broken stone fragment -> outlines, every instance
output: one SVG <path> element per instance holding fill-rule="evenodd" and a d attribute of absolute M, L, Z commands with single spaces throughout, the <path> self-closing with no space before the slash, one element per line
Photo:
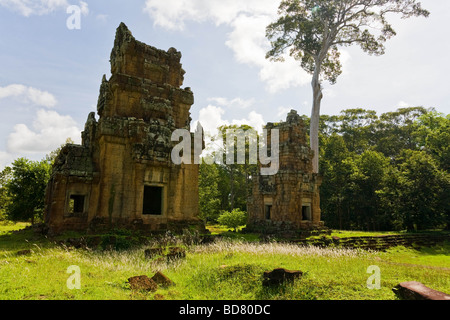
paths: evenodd
<path fill-rule="evenodd" d="M 156 284 L 165 287 L 169 286 L 174 285 L 174 282 L 171 280 L 165 275 L 159 271 L 151 278 Z"/>
<path fill-rule="evenodd" d="M 169 247 L 169 252 L 166 256 L 168 261 L 176 259 L 184 258 L 186 257 L 186 253 L 185 249 L 178 247 L 171 247 L 170 249 Z"/>
<path fill-rule="evenodd" d="M 419 282 L 413 281 L 408 282 L 403 282 L 398 285 L 392 289 L 395 294 L 402 300 L 446 300 L 450 301 L 450 295 L 435 290 L 427 287 L 423 284 Z"/>
<path fill-rule="evenodd" d="M 33 252 L 29 249 L 24 249 L 26 250 L 21 250 L 16 252 L 17 257 L 18 256 L 22 256 L 29 255 Z"/>
<path fill-rule="evenodd" d="M 151 259 L 159 255 L 163 255 L 163 249 L 161 248 L 149 248 L 144 251 L 145 256 L 147 259 Z"/>
<path fill-rule="evenodd" d="M 263 286 L 275 286 L 280 285 L 287 282 L 290 283 L 294 282 L 295 279 L 299 279 L 303 274 L 303 272 L 299 270 L 287 270 L 283 268 L 278 268 L 271 271 L 268 271 L 264 272 Z"/>
<path fill-rule="evenodd" d="M 142 276 L 135 276 L 128 279 L 128 283 L 130 284 L 130 288 L 133 290 L 138 291 L 156 291 L 158 287 L 157 283 L 156 282 L 145 275 L 140 275 Z"/>

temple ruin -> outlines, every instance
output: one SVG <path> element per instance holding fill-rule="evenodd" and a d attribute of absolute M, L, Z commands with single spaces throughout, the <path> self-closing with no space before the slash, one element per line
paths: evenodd
<path fill-rule="evenodd" d="M 112 75 L 108 81 L 104 75 L 101 85 L 97 108 L 98 122 L 94 112 L 89 114 L 82 136 L 82 145 L 69 144 L 63 147 L 56 159 L 47 189 L 45 221 L 51 231 L 56 233 L 67 230 L 98 230 L 112 228 L 123 228 L 155 231 L 160 230 L 190 228 L 204 228 L 204 224 L 198 217 L 198 165 L 192 164 L 175 165 L 171 160 L 171 151 L 176 143 L 171 141 L 172 131 L 180 128 L 190 130 L 190 109 L 195 99 L 190 88 L 181 89 L 185 73 L 180 63 L 181 53 L 172 47 L 166 52 L 137 41 L 123 22 L 118 28 L 110 59 Z"/>
<path fill-rule="evenodd" d="M 321 219 L 319 187 L 321 183 L 320 175 L 313 173 L 312 162 L 313 153 L 306 141 L 306 129 L 302 119 L 294 109 L 288 114 L 286 122 L 274 123 L 268 123 L 265 127 L 268 133 L 267 144 L 270 151 L 271 129 L 279 129 L 279 171 L 274 175 L 264 175 L 258 174 L 252 177 L 253 181 L 252 193 L 249 199 L 248 206 L 249 223 L 246 229 L 277 234 L 307 229 L 321 229 L 324 225 Z"/>
<path fill-rule="evenodd" d="M 190 88 L 181 89 L 185 73 L 180 62 L 181 53 L 172 47 L 167 51 L 157 49 L 136 40 L 123 22 L 117 29 L 110 60 L 111 66 L 111 76 L 109 80 L 103 75 L 97 106 L 98 121 L 95 112 L 89 113 L 83 133 L 81 145 L 69 144 L 64 146 L 55 160 L 51 177 L 47 187 L 46 196 L 45 221 L 51 232 L 58 233 L 68 230 L 96 232 L 113 228 L 124 228 L 132 230 L 154 231 L 191 229 L 205 231 L 205 224 L 199 217 L 198 164 L 174 164 L 171 158 L 172 151 L 179 141 L 172 141 L 172 133 L 177 129 L 186 129 L 189 137 L 191 120 L 190 109 L 194 102 L 194 97 Z M 321 183 L 320 175 L 312 173 L 312 152 L 306 141 L 306 130 L 301 118 L 294 110 L 288 114 L 286 122 L 267 124 L 269 142 L 271 129 L 279 129 L 279 170 L 275 175 L 253 175 L 253 190 L 248 202 L 249 221 L 247 229 L 258 231 L 271 229 L 280 231 L 316 228 L 321 228 L 319 187 Z M 199 154 L 194 142 L 191 148 L 191 155 Z M 195 140 L 197 135 L 191 132 L 191 140 Z"/>

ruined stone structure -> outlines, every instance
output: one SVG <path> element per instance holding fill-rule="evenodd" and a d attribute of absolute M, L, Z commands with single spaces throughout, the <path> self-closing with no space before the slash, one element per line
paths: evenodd
<path fill-rule="evenodd" d="M 166 52 L 136 41 L 126 26 L 122 23 L 117 30 L 114 46 L 110 59 L 112 76 L 108 81 L 104 75 L 101 85 L 97 108 L 98 122 L 94 112 L 89 115 L 83 132 L 81 145 L 65 145 L 56 159 L 46 195 L 46 223 L 52 232 L 126 227 L 131 229 L 152 230 L 178 229 L 192 226 L 205 228 L 198 216 L 198 165 L 175 165 L 171 160 L 171 151 L 178 142 L 171 142 L 172 132 L 176 129 L 190 129 L 190 108 L 194 101 L 193 94 L 189 88 L 182 89 L 184 71 L 180 63 L 181 53 L 172 47 Z"/>
<path fill-rule="evenodd" d="M 268 149 L 270 149 L 271 129 L 279 129 L 279 169 L 276 175 L 263 175 L 259 174 L 253 177 L 253 184 L 252 193 L 249 199 L 248 205 L 249 223 L 247 229 L 249 230 L 281 233 L 303 229 L 319 229 L 324 226 L 320 218 L 320 200 L 319 189 L 321 182 L 321 177 L 317 174 L 312 173 L 312 159 L 313 153 L 306 141 L 306 131 L 303 121 L 296 111 L 292 110 L 288 115 L 286 122 L 276 123 L 268 123 L 266 127 L 268 134 Z"/>

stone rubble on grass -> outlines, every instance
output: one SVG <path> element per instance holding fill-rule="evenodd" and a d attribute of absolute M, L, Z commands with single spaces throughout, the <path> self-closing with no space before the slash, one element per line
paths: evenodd
<path fill-rule="evenodd" d="M 295 279 L 299 279 L 303 274 L 303 272 L 299 270 L 287 270 L 283 268 L 278 268 L 271 271 L 268 271 L 264 272 L 263 286 L 275 286 L 280 285 L 284 283 L 290 283 L 294 282 Z"/>
<path fill-rule="evenodd" d="M 395 294 L 402 300 L 445 300 L 450 301 L 450 295 L 427 287 L 423 284 L 419 282 L 413 281 L 407 282 L 402 282 L 392 289 Z"/>
<path fill-rule="evenodd" d="M 167 287 L 173 285 L 175 283 L 162 273 L 163 272 L 158 271 L 151 279 L 146 275 L 137 276 L 131 277 L 128 280 L 131 290 L 136 291 L 146 291 L 153 292 L 157 290 L 158 286 Z"/>

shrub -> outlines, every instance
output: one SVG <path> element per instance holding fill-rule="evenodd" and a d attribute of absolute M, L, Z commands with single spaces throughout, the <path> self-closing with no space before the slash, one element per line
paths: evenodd
<path fill-rule="evenodd" d="M 234 209 L 230 212 L 231 211 L 225 211 L 219 216 L 218 221 L 220 224 L 225 226 L 229 228 L 233 228 L 235 232 L 236 231 L 238 227 L 243 226 L 247 223 L 247 213 L 239 209 Z"/>

